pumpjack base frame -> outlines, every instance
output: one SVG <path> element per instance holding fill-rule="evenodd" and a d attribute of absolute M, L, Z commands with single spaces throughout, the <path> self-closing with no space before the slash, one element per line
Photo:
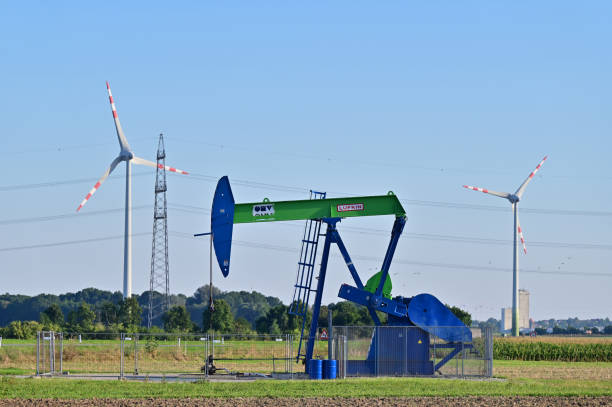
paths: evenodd
<path fill-rule="evenodd" d="M 430 376 L 437 372 L 441 373 L 441 368 L 463 351 L 474 349 L 472 343 L 457 342 L 438 344 L 432 344 L 430 333 L 417 327 L 399 326 L 375 327 L 367 358 L 363 360 L 346 360 L 346 375 L 351 376 Z M 437 349 L 451 349 L 449 353 L 438 361 L 431 359 Z"/>
<path fill-rule="evenodd" d="M 358 291 L 364 291 L 364 285 L 357 271 L 336 227 L 337 223 L 341 221 L 341 218 L 325 218 L 321 220 L 327 224 L 319 274 L 316 291 L 315 300 L 313 306 L 313 313 L 309 333 L 305 358 L 305 368 L 307 373 L 310 359 L 312 359 L 318 326 L 318 321 L 322 298 L 330 251 L 332 242 L 336 244 L 357 287 Z M 396 217 L 391 236 L 390 242 L 383 263 L 381 280 L 375 293 L 371 293 L 371 302 L 365 305 L 376 326 L 380 326 L 381 322 L 375 310 L 383 310 L 379 304 L 387 304 L 389 300 L 382 296 L 382 289 L 387 277 L 391 263 L 392 258 L 406 221 L 405 216 Z"/>

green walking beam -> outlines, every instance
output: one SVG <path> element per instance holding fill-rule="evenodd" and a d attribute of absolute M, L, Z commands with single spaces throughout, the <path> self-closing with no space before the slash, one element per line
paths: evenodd
<path fill-rule="evenodd" d="M 242 223 L 276 221 L 285 221 L 332 218 L 343 218 L 363 216 L 394 215 L 398 217 L 405 216 L 405 211 L 398 199 L 393 193 L 389 191 L 388 195 L 306 200 L 282 201 L 272 202 L 267 199 L 261 202 L 235 204 L 233 223 Z"/>

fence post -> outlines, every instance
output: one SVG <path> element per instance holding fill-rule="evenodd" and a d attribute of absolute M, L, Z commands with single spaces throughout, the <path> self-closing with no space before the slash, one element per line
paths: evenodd
<path fill-rule="evenodd" d="M 208 378 L 208 362 L 209 344 L 210 338 L 208 334 L 207 334 L 203 337 L 205 338 L 204 345 L 204 361 L 205 373 L 205 377 Z"/>
<path fill-rule="evenodd" d="M 485 327 L 485 351 L 486 369 L 486 373 L 485 373 L 487 377 L 492 377 L 493 373 L 493 342 L 492 327 Z"/>
<path fill-rule="evenodd" d="M 464 370 L 465 356 L 465 352 L 464 343 L 462 340 L 461 345 L 462 349 L 461 354 L 462 376 L 463 378 L 465 375 Z"/>
<path fill-rule="evenodd" d="M 61 332 L 59 333 L 60 343 L 60 374 L 63 374 L 63 332 Z"/>
<path fill-rule="evenodd" d="M 138 343 L 139 337 L 138 339 L 138 334 L 133 334 L 134 352 L 134 375 L 138 375 Z"/>
<path fill-rule="evenodd" d="M 55 357 L 54 350 L 54 333 L 53 331 L 49 331 L 49 373 L 52 374 L 54 373 L 54 361 Z"/>
<path fill-rule="evenodd" d="M 333 331 L 332 318 L 332 314 L 331 309 L 328 308 L 328 359 L 332 361 L 332 344 L 333 334 L 332 329 Z"/>
<path fill-rule="evenodd" d="M 346 365 L 347 353 L 346 355 L 347 349 L 347 335 L 335 335 L 335 357 L 338 361 L 338 373 L 337 377 L 342 379 L 346 378 Z"/>
<path fill-rule="evenodd" d="M 379 356 L 380 348 L 380 326 L 376 326 L 375 329 L 376 346 L 375 359 L 375 377 L 379 377 L 379 373 L 380 365 L 379 367 L 380 361 L 380 354 Z"/>
<path fill-rule="evenodd" d="M 432 335 L 430 335 L 430 341 L 433 340 L 432 354 L 433 366 L 433 373 L 435 376 L 436 370 L 435 372 L 436 360 L 436 346 L 437 330 L 436 331 L 434 327 L 434 334 Z"/>
<path fill-rule="evenodd" d="M 36 352 L 36 375 L 40 375 L 40 371 L 39 367 L 40 363 L 40 338 L 41 332 L 37 330 Z"/>
<path fill-rule="evenodd" d="M 287 372 L 291 374 L 293 361 L 292 358 L 292 349 L 291 351 L 293 344 L 293 335 L 289 334 L 287 340 Z"/>
<path fill-rule="evenodd" d="M 120 336 L 120 379 L 123 379 L 124 375 L 124 333 L 121 333 Z"/>
<path fill-rule="evenodd" d="M 454 358 L 456 362 L 456 372 L 455 376 L 459 376 L 458 373 L 458 366 L 459 362 L 458 364 L 459 360 L 458 357 L 454 356 L 456 357 Z"/>

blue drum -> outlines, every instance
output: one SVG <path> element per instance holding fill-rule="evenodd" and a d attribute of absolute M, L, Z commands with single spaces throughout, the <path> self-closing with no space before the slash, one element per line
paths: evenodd
<path fill-rule="evenodd" d="M 320 359 L 311 359 L 309 362 L 309 368 L 308 370 L 310 379 L 316 380 L 320 380 L 322 379 L 323 367 L 323 361 Z"/>

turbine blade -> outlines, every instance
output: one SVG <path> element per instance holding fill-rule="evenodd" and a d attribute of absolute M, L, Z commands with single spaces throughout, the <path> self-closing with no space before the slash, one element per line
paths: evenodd
<path fill-rule="evenodd" d="M 116 167 L 122 160 L 121 157 L 116 157 L 113 161 L 110 166 L 103 175 L 89 192 L 79 206 L 76 211 L 78 212 L 93 195 L 101 185 L 112 172 Z"/>
<path fill-rule="evenodd" d="M 125 137 L 119 120 L 111 90 L 110 86 L 107 80 L 106 84 L 113 117 L 120 146 L 122 151 L 131 151 L 130 147 Z"/>
<path fill-rule="evenodd" d="M 188 172 L 181 170 L 168 166 L 164 166 L 160 164 L 158 165 L 157 163 L 147 160 L 134 156 L 131 161 L 135 164 L 145 165 L 166 170 L 167 171 L 174 172 L 186 175 L 188 175 Z"/>
<path fill-rule="evenodd" d="M 468 189 L 485 193 L 497 196 L 503 198 L 507 199 L 509 198 L 511 194 L 504 192 L 499 192 L 477 187 L 465 185 L 463 185 L 463 187 Z"/>
<path fill-rule="evenodd" d="M 527 251 L 524 237 L 522 229 L 520 225 L 520 221 L 519 223 L 517 219 L 518 235 L 523 247 L 524 253 L 527 254 Z"/>
<path fill-rule="evenodd" d="M 547 156 L 545 156 L 537 166 L 529 175 L 526 179 L 520 186 L 515 193 L 519 198 L 519 200 L 522 196 L 526 187 L 531 180 L 534 176 L 540 169 L 547 158 Z"/>

